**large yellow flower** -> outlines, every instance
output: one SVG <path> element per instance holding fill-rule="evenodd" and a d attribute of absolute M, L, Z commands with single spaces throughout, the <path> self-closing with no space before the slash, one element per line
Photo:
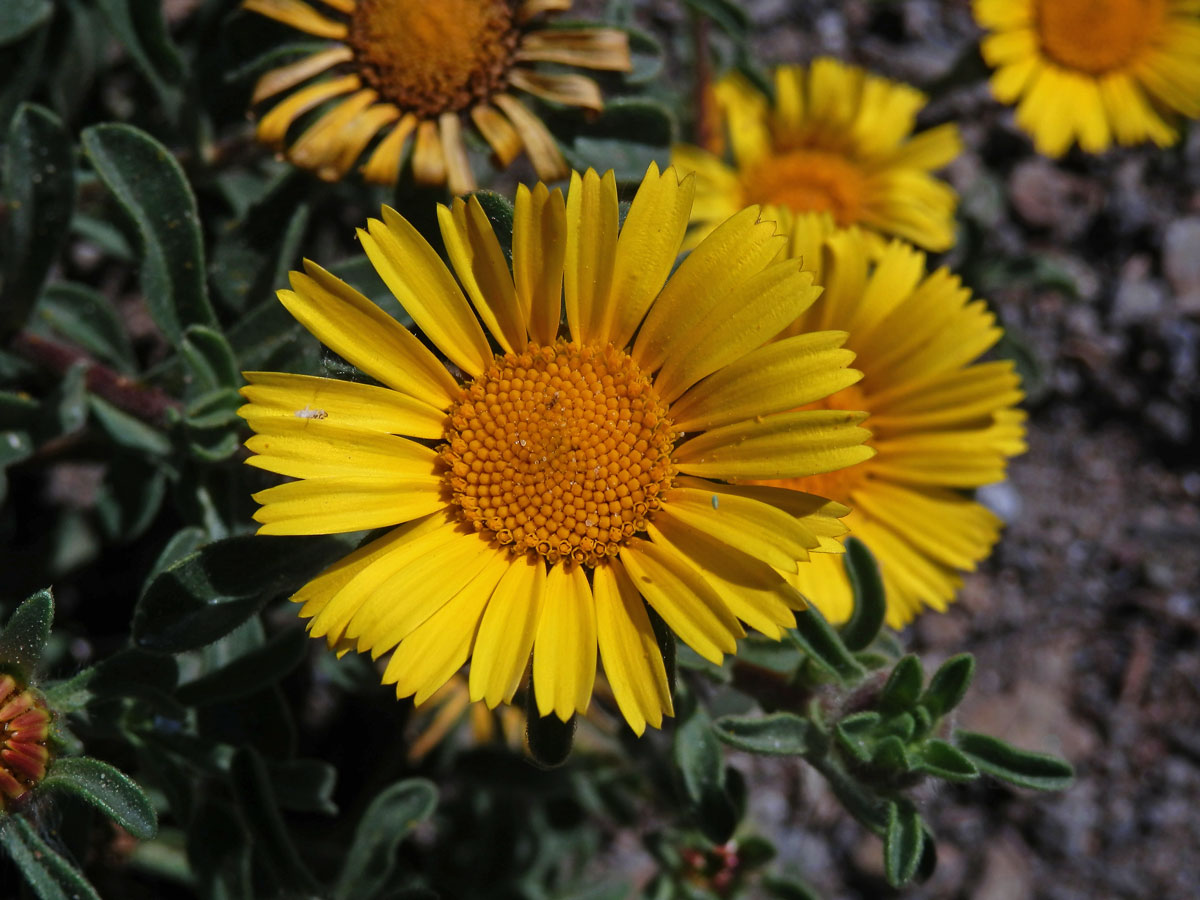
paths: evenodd
<path fill-rule="evenodd" d="M 693 203 L 693 180 L 651 167 L 618 230 L 619 208 L 614 175 L 573 174 L 567 199 L 541 185 L 517 192 L 511 265 L 477 199 L 438 208 L 441 231 L 456 278 L 412 226 L 390 208 L 358 235 L 375 269 L 449 367 L 410 331 L 311 261 L 278 296 L 290 312 L 323 343 L 384 386 L 277 373 L 247 373 L 250 464 L 299 480 L 258 492 L 260 533 L 280 535 L 349 532 L 398 525 L 322 573 L 294 596 L 313 633 L 337 648 L 392 655 L 382 679 L 420 704 L 471 658 L 469 693 L 493 706 L 514 696 L 530 659 L 539 712 L 567 718 L 589 706 L 598 653 L 621 711 L 637 733 L 672 711 L 665 675 L 643 598 L 692 649 L 713 662 L 734 651 L 744 623 L 778 638 L 804 600 L 785 579 L 814 550 L 836 551 L 845 507 L 810 495 L 728 481 L 805 476 L 853 464 L 870 456 L 858 411 L 790 411 L 849 386 L 859 377 L 837 331 L 772 340 L 820 294 L 796 260 L 776 260 L 786 241 L 751 208 L 725 222 L 671 274 Z"/>
<path fill-rule="evenodd" d="M 945 268 L 926 274 L 924 254 L 897 240 L 880 248 L 857 229 L 837 230 L 827 215 L 808 214 L 780 224 L 792 231 L 789 255 L 802 261 L 825 289 L 823 295 L 795 324 L 791 330 L 844 329 L 863 380 L 819 402 L 814 408 L 867 410 L 874 458 L 829 474 L 774 482 L 837 499 L 853 508 L 845 523 L 876 555 L 888 595 L 888 624 L 901 628 L 926 606 L 943 611 L 961 586 L 961 575 L 989 554 L 1002 526 L 996 516 L 962 492 L 1005 478 L 1007 458 L 1025 450 L 1019 379 L 1010 361 L 975 362 L 1003 333 L 986 307 Z M 833 621 L 845 621 L 851 610 L 851 592 L 839 558 L 818 554 L 790 578 Z"/>
<path fill-rule="evenodd" d="M 1171 123 L 1175 113 L 1194 118 L 1200 117 L 1200 3 L 1195 0 L 973 0 L 973 10 L 978 25 L 990 32 L 980 43 L 985 61 L 997 70 L 990 83 L 995 97 L 1004 104 L 1017 103 L 1016 124 L 1031 134 L 1038 152 L 1061 157 L 1076 140 L 1085 152 L 1102 152 L 1115 142 L 1125 146 L 1150 140 L 1162 147 L 1175 141 L 1178 133 Z"/>
<path fill-rule="evenodd" d="M 496 163 L 506 168 L 525 149 L 541 180 L 564 178 L 568 170 L 556 143 L 539 118 L 513 92 L 522 92 L 566 105 L 599 111 L 604 104 L 596 81 L 579 74 L 539 72 L 529 64 L 547 62 L 600 70 L 627 71 L 631 67 L 627 36 L 621 31 L 604 28 L 547 29 L 535 25 L 542 13 L 570 9 L 571 0 L 321 0 L 329 10 L 319 11 L 302 0 L 244 0 L 244 7 L 336 44 L 262 76 L 253 94 L 254 104 L 289 93 L 258 121 L 258 139 L 285 152 L 292 162 L 328 180 L 340 180 L 380 135 L 362 170 L 366 180 L 389 184 L 397 179 L 406 145 L 415 131 L 412 165 L 416 182 L 432 185 L 447 183 L 454 194 L 474 189 L 474 181 L 462 134 L 465 113 L 492 149 Z M 300 117 L 327 102 L 326 111 L 289 140 L 288 133 Z"/>
<path fill-rule="evenodd" d="M 927 99 L 917 90 L 827 58 L 816 60 L 810 67 L 782 66 L 774 71 L 775 97 L 773 105 L 741 75 L 726 76 L 716 87 L 717 100 L 726 120 L 735 164 L 732 169 L 708 151 L 683 144 L 673 148 L 672 164 L 698 175 L 694 217 L 697 237 L 707 233 L 712 226 L 748 204 L 780 205 L 794 212 L 828 212 L 840 226 L 858 225 L 886 236 L 898 236 L 933 251 L 949 250 L 954 240 L 955 192 L 930 172 L 950 162 L 962 149 L 957 127 L 950 123 L 913 135 L 915 118 Z"/>

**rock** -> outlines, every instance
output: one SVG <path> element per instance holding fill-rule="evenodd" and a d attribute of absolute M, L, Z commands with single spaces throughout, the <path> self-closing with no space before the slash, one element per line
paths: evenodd
<path fill-rule="evenodd" d="M 1026 900 L 1034 895 L 1033 877 L 1028 859 L 1029 849 L 1014 835 L 1006 834 L 991 844 L 987 852 L 984 871 L 979 883 L 971 895 L 975 900 Z"/>
<path fill-rule="evenodd" d="M 1200 217 L 1194 216 L 1173 221 L 1166 230 L 1163 243 L 1162 260 L 1163 272 L 1176 298 L 1176 304 L 1181 310 L 1191 313 L 1200 313 Z"/>
<path fill-rule="evenodd" d="M 1034 158 L 1021 163 L 1014 169 L 1009 182 L 1009 196 L 1014 207 L 1021 218 L 1032 225 L 1051 229 L 1056 236 L 1064 240 L 1074 240 L 1085 232 L 1103 202 L 1103 193 L 1095 181 L 1065 172 L 1046 159 Z"/>
<path fill-rule="evenodd" d="M 1150 277 L 1150 260 L 1145 254 L 1137 254 L 1130 257 L 1123 266 L 1115 297 L 1113 312 L 1113 322 L 1118 325 L 1151 321 L 1159 317 L 1165 307 L 1166 293 L 1161 283 Z"/>

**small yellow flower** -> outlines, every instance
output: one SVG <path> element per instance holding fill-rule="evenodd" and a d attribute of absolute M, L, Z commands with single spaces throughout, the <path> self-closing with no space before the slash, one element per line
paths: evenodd
<path fill-rule="evenodd" d="M 0 813 L 12 802 L 22 797 L 45 777 L 50 756 L 47 744 L 51 716 L 36 692 L 20 685 L 10 674 L 0 675 Z"/>
<path fill-rule="evenodd" d="M 253 94 L 254 105 L 286 93 L 260 120 L 256 131 L 261 142 L 286 152 L 289 161 L 330 181 L 342 179 L 375 141 L 362 170 L 366 180 L 386 184 L 396 182 L 408 140 L 415 134 L 412 163 L 415 181 L 430 185 L 447 184 L 453 193 L 469 192 L 475 185 L 462 135 L 465 115 L 492 149 L 496 163 L 505 168 L 525 150 L 541 180 L 564 178 L 569 171 L 552 135 L 515 92 L 598 112 L 604 104 L 597 82 L 576 73 L 541 73 L 532 64 L 547 62 L 596 70 L 627 71 L 631 68 L 627 34 L 610 28 L 545 28 L 537 25 L 543 12 L 569 10 L 572 0 L 324 0 L 322 12 L 302 0 L 244 0 L 243 7 L 336 44 L 262 76 Z M 325 111 L 290 139 L 288 135 L 299 118 L 325 103 Z"/>
<path fill-rule="evenodd" d="M 927 606 L 943 611 L 961 586 L 961 575 L 989 554 L 998 537 L 1001 521 L 962 492 L 1004 479 L 1008 457 L 1024 451 L 1024 413 L 1015 406 L 1024 397 L 1012 361 L 975 362 L 1002 336 L 991 312 L 944 267 L 927 274 L 924 254 L 897 240 L 878 249 L 859 229 L 838 230 L 827 215 L 809 214 L 780 222 L 792 234 L 789 255 L 801 260 L 825 289 L 821 298 L 793 325 L 793 330 L 840 329 L 850 334 L 845 345 L 856 353 L 855 364 L 863 373 L 862 380 L 814 404 L 814 408 L 866 410 L 874 458 L 829 474 L 773 482 L 830 497 L 853 508 L 845 520 L 851 534 L 867 543 L 879 562 L 887 594 L 889 626 L 900 628 Z M 839 558 L 819 555 L 790 578 L 833 621 L 845 621 L 852 607 L 850 588 Z"/>
<path fill-rule="evenodd" d="M 1173 143 L 1179 135 L 1172 123 L 1175 113 L 1192 118 L 1200 117 L 1200 2 L 1189 0 L 973 0 L 973 13 L 978 24 L 989 33 L 981 41 L 982 56 L 996 71 L 991 81 L 992 92 L 1001 103 L 1016 104 L 1016 124 L 1032 135 L 1037 151 L 1052 156 L 1062 156 L 1075 141 L 1086 152 L 1099 153 L 1116 143 L 1127 146 L 1149 140 L 1162 147 Z"/>
<path fill-rule="evenodd" d="M 726 77 L 716 87 L 717 100 L 727 123 L 735 166 L 731 168 L 707 151 L 684 144 L 674 147 L 671 162 L 683 171 L 696 171 L 698 179 L 693 219 L 697 226 L 693 240 L 703 236 L 718 222 L 749 204 L 778 205 L 796 213 L 828 212 L 840 226 L 857 225 L 885 236 L 897 236 L 933 251 L 947 251 L 954 242 L 955 191 L 930 173 L 951 161 L 962 149 L 957 127 L 950 123 L 913 135 L 915 117 L 927 101 L 920 91 L 830 59 L 817 59 L 810 67 L 782 66 L 774 71 L 775 97 L 773 104 L 739 74 Z"/>
<path fill-rule="evenodd" d="M 672 712 L 665 672 L 645 604 L 702 657 L 719 662 L 749 625 L 778 639 L 804 601 L 786 579 L 816 550 L 837 551 L 845 507 L 807 494 L 731 481 L 806 476 L 851 465 L 870 456 L 858 411 L 796 410 L 858 380 L 837 331 L 774 340 L 820 293 L 796 260 L 776 260 L 787 241 L 749 208 L 721 226 L 672 273 L 691 209 L 694 181 L 651 166 L 621 226 L 614 174 L 573 174 L 567 199 L 541 185 L 517 190 L 511 266 L 477 199 L 438 208 L 441 231 L 454 275 L 409 223 L 388 207 L 358 236 L 382 279 L 450 367 L 366 298 L 310 261 L 278 298 L 313 335 L 383 386 L 277 373 L 247 373 L 250 464 L 299 480 L 258 492 L 260 534 L 321 534 L 396 526 L 316 577 L 293 597 L 316 635 L 337 649 L 392 656 L 383 677 L 403 697 L 427 700 L 469 660 L 469 696 L 493 707 L 514 697 L 530 661 L 539 714 L 567 718 L 590 705 L 598 653 L 621 712 L 638 734 Z"/>

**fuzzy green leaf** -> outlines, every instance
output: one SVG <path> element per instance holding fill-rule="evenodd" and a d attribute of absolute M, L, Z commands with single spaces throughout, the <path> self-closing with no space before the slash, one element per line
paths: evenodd
<path fill-rule="evenodd" d="M 724 716 L 714 722 L 715 733 L 720 740 L 737 749 L 764 755 L 803 755 L 808 752 L 812 733 L 812 725 L 808 720 L 789 712 L 778 712 L 764 716 Z"/>
<path fill-rule="evenodd" d="M 329 536 L 292 538 L 240 536 L 209 544 L 169 567 L 152 581 L 134 610 L 133 638 L 141 647 L 162 652 L 180 652 L 201 647 L 223 636 L 250 617 L 269 599 L 295 589 L 350 549 L 346 536 Z"/>
<path fill-rule="evenodd" d="M 101 293 L 87 286 L 71 282 L 59 282 L 48 285 L 38 301 L 35 314 L 38 324 L 45 326 L 124 374 L 132 374 L 135 370 L 135 358 L 127 331 L 111 302 Z"/>
<path fill-rule="evenodd" d="M 871 757 L 871 765 L 875 768 L 899 774 L 906 773 L 911 770 L 911 760 L 903 742 L 899 737 L 892 735 L 878 740 L 874 745 Z"/>
<path fill-rule="evenodd" d="M 923 846 L 925 838 L 923 824 L 917 811 L 906 801 L 889 804 L 887 828 L 884 837 L 884 852 L 885 874 L 890 885 L 898 888 L 911 881 L 922 858 Z"/>
<path fill-rule="evenodd" d="M 923 744 L 919 752 L 918 771 L 950 781 L 963 782 L 979 778 L 979 770 L 965 753 L 945 741 L 938 739 L 931 739 Z"/>
<path fill-rule="evenodd" d="M 213 328 L 199 325 L 187 327 L 179 350 L 189 376 L 190 393 L 194 396 L 222 388 L 237 387 L 242 383 L 238 364 L 234 353 L 225 337 Z"/>
<path fill-rule="evenodd" d="M 338 809 L 332 798 L 337 779 L 337 770 L 331 764 L 315 759 L 286 759 L 269 761 L 268 770 L 273 789 L 281 808 L 294 812 L 317 813 L 330 816 L 337 815 Z"/>
<path fill-rule="evenodd" d="M 104 431 L 120 446 L 153 456 L 162 457 L 168 456 L 172 450 L 170 440 L 160 431 L 146 424 L 95 395 L 88 395 L 87 400 L 89 408 Z"/>
<path fill-rule="evenodd" d="M 84 149 L 101 179 L 134 221 L 142 241 L 141 285 L 149 313 L 172 344 L 181 344 L 188 325 L 217 325 L 205 284 L 205 265 L 197 205 L 184 173 L 170 152 L 151 136 L 126 124 L 105 123 L 85 129 L 81 137 Z"/>
<path fill-rule="evenodd" d="M 49 639 L 54 615 L 54 601 L 51 589 L 43 589 L 32 595 L 20 604 L 10 617 L 0 637 L 0 670 L 16 671 L 26 683 L 32 679 L 41 657 L 44 646 Z"/>
<path fill-rule="evenodd" d="M 843 561 L 853 594 L 853 608 L 850 618 L 840 630 L 842 641 L 849 650 L 862 650 L 870 645 L 883 625 L 886 613 L 886 594 L 876 561 L 867 546 L 857 538 L 851 537 L 846 540 Z"/>
<path fill-rule="evenodd" d="M 183 62 L 178 50 L 171 41 L 164 21 L 162 5 L 134 0 L 95 0 L 114 35 L 154 89 L 167 112 L 172 115 L 179 105 L 180 93 L 175 86 L 182 80 L 184 72 Z"/>
<path fill-rule="evenodd" d="M 963 730 L 955 732 L 954 739 L 958 749 L 984 774 L 990 775 L 1020 787 L 1046 791 L 1063 790 L 1070 786 L 1074 778 L 1074 770 L 1070 763 L 1052 755 L 1022 750 L 992 736 Z"/>
<path fill-rule="evenodd" d="M 847 648 L 836 631 L 815 607 L 811 606 L 805 610 L 796 614 L 796 627 L 785 632 L 789 639 L 807 654 L 814 664 L 843 684 L 853 684 L 862 679 L 866 673 Z"/>
<path fill-rule="evenodd" d="M 437 803 L 437 788 L 425 779 L 408 779 L 393 784 L 380 793 L 370 804 L 359 823 L 350 849 L 333 895 L 336 900 L 371 900 L 389 883 L 395 865 L 395 853 L 400 842 L 420 823 L 432 815 Z"/>
<path fill-rule="evenodd" d="M 690 715 L 683 716 L 676 730 L 673 745 L 674 760 L 680 772 L 685 790 L 694 808 L 697 824 L 706 837 L 718 844 L 728 841 L 736 828 L 739 816 L 726 788 L 726 773 L 722 750 L 708 714 L 696 705 Z"/>
<path fill-rule="evenodd" d="M 263 645 L 236 658 L 226 665 L 178 688 L 176 695 L 180 702 L 189 705 L 207 705 L 247 696 L 263 688 L 276 683 L 300 664 L 309 649 L 309 638 L 302 628 L 295 627 L 285 630 Z"/>
<path fill-rule="evenodd" d="M 736 38 L 743 37 L 749 28 L 749 18 L 747 12 L 741 5 L 730 0 L 684 0 L 687 6 L 710 19 L 724 31 L 731 36 Z"/>
<path fill-rule="evenodd" d="M 23 37 L 49 19 L 53 9 L 49 0 L 6 0 L 0 11 L 0 46 L 9 44 Z"/>
<path fill-rule="evenodd" d="M 41 900 L 100 900 L 99 895 L 75 865 L 49 846 L 23 816 L 10 815 L 0 819 L 0 843 L 21 874 L 31 891 Z"/>
<path fill-rule="evenodd" d="M 287 831 L 263 760 L 255 750 L 244 746 L 234 754 L 230 767 L 234 795 L 243 820 L 251 833 L 256 857 L 264 864 L 284 893 L 300 895 L 317 894 L 316 883 Z"/>
<path fill-rule="evenodd" d="M 147 840 L 153 838 L 157 832 L 157 816 L 149 799 L 137 783 L 116 768 L 99 760 L 83 757 L 58 759 L 52 763 L 48 774 L 42 783 L 42 789 L 63 791 L 73 794 L 98 809 L 136 838 Z"/>
<path fill-rule="evenodd" d="M 932 678 L 920 702 L 927 708 L 934 720 L 941 718 L 956 707 L 961 701 L 969 688 L 974 672 L 974 658 L 969 654 L 964 653 L 949 658 L 939 668 Z"/>
<path fill-rule="evenodd" d="M 3 263 L 0 273 L 0 337 L 6 337 L 24 326 L 40 292 L 44 281 L 66 238 L 74 202 L 75 187 L 73 150 L 69 135 L 58 117 L 42 107 L 27 104 L 19 107 L 9 128 L 3 163 L 3 208 L 5 215 L 0 215 L 0 252 Z"/>
<path fill-rule="evenodd" d="M 892 713 L 911 709 L 917 702 L 920 697 L 924 679 L 923 669 L 919 658 L 915 655 L 909 654 L 901 659 L 894 667 L 880 694 L 879 703 L 880 709 L 888 713 Z"/>

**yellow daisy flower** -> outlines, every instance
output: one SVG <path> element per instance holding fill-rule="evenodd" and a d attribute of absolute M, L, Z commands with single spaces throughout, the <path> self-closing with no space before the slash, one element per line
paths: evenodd
<path fill-rule="evenodd" d="M 821 298 L 788 330 L 839 329 L 850 334 L 845 345 L 856 353 L 855 364 L 863 373 L 862 380 L 814 404 L 812 408 L 866 410 L 876 456 L 860 464 L 822 475 L 771 482 L 837 499 L 853 508 L 845 520 L 851 534 L 866 542 L 878 560 L 887 594 L 889 626 L 901 628 L 926 606 L 943 611 L 961 586 L 961 572 L 973 570 L 996 543 L 1002 523 L 993 513 L 961 492 L 1004 479 L 1008 457 L 1024 451 L 1024 413 L 1014 406 L 1024 397 L 1012 361 L 974 362 L 1003 335 L 991 312 L 944 267 L 927 274 L 924 254 L 897 239 L 876 251 L 859 229 L 837 229 L 828 215 L 806 214 L 791 222 L 786 214 L 780 224 L 791 231 L 790 256 L 801 260 L 825 289 Z M 818 555 L 789 578 L 831 621 L 846 621 L 852 609 L 851 592 L 840 558 Z"/>
<path fill-rule="evenodd" d="M 946 251 L 954 242 L 955 191 L 930 173 L 951 161 L 962 149 L 956 125 L 947 124 L 913 135 L 914 121 L 927 99 L 920 91 L 824 57 L 808 67 L 782 66 L 774 71 L 775 99 L 773 104 L 741 75 L 728 76 L 716 85 L 716 97 L 727 123 L 735 166 L 730 167 L 708 151 L 684 144 L 672 148 L 672 163 L 682 170 L 698 173 L 694 219 L 698 239 L 717 223 L 748 204 L 779 205 L 793 212 L 828 212 L 840 226 L 858 225 L 885 236 L 898 236 L 933 251 Z"/>
<path fill-rule="evenodd" d="M 338 649 L 392 655 L 382 679 L 421 704 L 469 660 L 469 696 L 493 707 L 514 697 L 530 659 L 539 712 L 567 718 L 588 708 L 599 655 L 622 714 L 638 734 L 672 712 L 664 670 L 644 602 L 698 654 L 715 662 L 734 650 L 745 624 L 778 638 L 804 600 L 785 579 L 812 550 L 835 550 L 845 507 L 814 496 L 729 481 L 805 476 L 853 464 L 871 456 L 859 412 L 795 409 L 856 382 L 842 332 L 824 332 L 771 341 L 820 294 L 796 260 L 775 260 L 786 241 L 751 208 L 725 222 L 671 274 L 691 210 L 694 181 L 651 166 L 621 226 L 614 174 L 573 174 L 567 199 L 543 186 L 517 191 L 510 264 L 476 198 L 437 210 L 453 274 L 412 226 L 391 209 L 359 231 L 359 241 L 383 280 L 447 364 L 366 298 L 310 261 L 278 298 L 314 336 L 383 386 L 280 373 L 246 373 L 251 464 L 298 480 L 257 493 L 259 534 L 320 534 L 396 526 L 316 577 L 293 597 L 314 634 Z"/>
<path fill-rule="evenodd" d="M 541 180 L 565 178 L 568 170 L 553 136 L 515 92 L 597 112 L 604 106 L 597 82 L 576 73 L 543 73 L 530 64 L 547 62 L 596 70 L 630 71 L 631 65 L 627 34 L 608 28 L 547 29 L 537 25 L 543 12 L 569 10 L 572 0 L 320 0 L 329 9 L 318 9 L 301 0 L 244 0 L 243 7 L 335 44 L 268 73 L 258 81 L 251 101 L 255 104 L 286 94 L 257 124 L 257 137 L 266 144 L 285 153 L 290 161 L 328 181 L 341 179 L 381 134 L 361 170 L 368 182 L 395 183 L 409 138 L 415 133 L 412 160 L 415 181 L 429 185 L 447 184 L 454 194 L 473 190 L 475 185 L 463 139 L 464 113 L 491 148 L 496 163 L 505 168 L 525 150 Z M 289 142 L 287 133 L 300 117 L 330 100 L 327 110 Z"/>
<path fill-rule="evenodd" d="M 1179 134 L 1170 122 L 1175 112 L 1191 118 L 1200 117 L 1200 1 L 1186 0 L 973 0 L 974 19 L 989 33 L 979 45 L 985 61 L 996 70 L 991 82 L 993 95 L 1003 104 L 1017 103 L 1016 124 L 1032 135 L 1037 151 L 1054 157 L 1063 155 L 1075 141 L 1085 152 L 1100 153 L 1115 143 L 1129 145 L 1150 140 L 1161 147 L 1173 143 Z"/>

